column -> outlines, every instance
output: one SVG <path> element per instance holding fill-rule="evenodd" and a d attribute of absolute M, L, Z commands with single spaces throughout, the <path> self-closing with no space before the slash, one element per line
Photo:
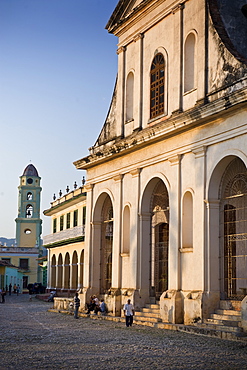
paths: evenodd
<path fill-rule="evenodd" d="M 124 121 L 125 101 L 125 90 L 126 70 L 125 72 L 126 66 L 126 48 L 125 46 L 121 46 L 117 51 L 118 56 L 119 54 L 118 61 L 118 83 L 119 89 L 118 91 L 119 101 L 117 101 L 117 110 L 119 113 L 118 121 L 121 122 L 121 128 L 118 128 L 117 135 L 124 137 Z"/>
<path fill-rule="evenodd" d="M 206 209 L 204 201 L 206 192 L 206 158 L 207 146 L 201 146 L 192 150 L 195 156 L 195 197 L 194 208 L 195 210 L 193 219 L 195 220 L 194 225 L 196 232 L 194 235 L 194 242 L 195 246 L 194 251 L 198 259 L 198 274 L 197 272 L 198 278 L 197 282 L 198 286 L 196 289 L 205 290 L 205 286 L 207 279 L 207 272 L 205 263 L 207 260 L 206 237 L 206 231 L 205 227 L 206 223 Z M 201 272 L 199 267 L 201 266 Z"/>
<path fill-rule="evenodd" d="M 134 99 L 136 99 L 136 96 L 139 102 L 137 115 L 138 119 L 136 124 L 135 122 L 135 127 L 133 128 L 141 130 L 142 129 L 143 109 L 143 44 L 144 34 L 140 33 L 134 37 L 134 42 L 136 42 L 138 48 L 138 52 L 137 53 L 139 56 L 139 65 L 138 65 L 136 70 L 135 77 L 136 86 L 139 86 L 138 93 L 138 94 L 134 93 Z"/>
<path fill-rule="evenodd" d="M 113 215 L 114 219 L 113 232 L 114 233 L 113 242 L 112 269 L 112 288 L 121 288 L 121 260 L 120 253 L 121 255 L 122 235 L 122 205 L 123 201 L 122 199 L 123 177 L 121 174 L 114 177 L 116 201 L 114 205 L 114 212 L 117 216 Z"/>
<path fill-rule="evenodd" d="M 168 281 L 169 285 L 169 289 L 180 290 L 182 285 L 181 264 L 181 256 L 179 252 L 181 245 L 181 155 L 179 154 L 169 158 L 170 165 L 174 167 L 174 172 L 173 183 L 171 189 L 172 190 L 169 194 L 169 206 L 170 210 L 169 214 L 170 218 L 169 225 L 169 252 L 168 259 L 169 279 Z M 174 185 L 174 190 L 172 189 Z"/>
<path fill-rule="evenodd" d="M 87 221 L 85 227 L 85 238 L 84 247 L 85 245 L 84 254 L 84 275 L 83 279 L 84 283 L 84 287 L 89 287 L 91 286 L 92 278 L 92 266 L 91 268 L 92 260 L 92 225 L 93 199 L 93 193 L 94 185 L 92 184 L 86 184 L 85 187 L 87 195 L 86 215 L 86 219 Z"/>
<path fill-rule="evenodd" d="M 206 237 L 207 235 L 205 246 L 205 279 L 204 290 L 209 292 L 216 291 L 220 291 L 220 286 L 219 282 L 221 277 L 220 274 L 220 262 L 223 263 L 220 259 L 219 234 L 219 213 L 220 201 L 217 199 L 211 199 L 209 200 L 205 200 L 207 216 L 206 219 Z"/>

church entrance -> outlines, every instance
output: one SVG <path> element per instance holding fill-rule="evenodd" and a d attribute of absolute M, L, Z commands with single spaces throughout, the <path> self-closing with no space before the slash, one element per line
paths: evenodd
<path fill-rule="evenodd" d="M 151 229 L 152 227 L 151 247 L 151 296 L 155 296 L 158 301 L 162 293 L 168 289 L 168 258 L 169 236 L 169 202 L 168 193 L 166 187 L 160 179 L 153 192 L 151 200 Z"/>
<path fill-rule="evenodd" d="M 166 222 L 155 226 L 155 248 L 154 255 L 155 253 L 154 260 L 155 258 L 154 265 L 154 284 L 156 295 L 157 300 L 163 292 L 168 289 L 168 252 L 169 230 L 169 226 Z"/>
<path fill-rule="evenodd" d="M 232 161 L 228 166 L 222 178 L 221 191 L 221 214 L 220 218 L 222 238 L 221 237 L 222 254 L 223 260 L 221 264 L 223 278 L 222 291 L 224 299 L 242 300 L 247 293 L 247 171 L 243 162 L 237 158 Z"/>

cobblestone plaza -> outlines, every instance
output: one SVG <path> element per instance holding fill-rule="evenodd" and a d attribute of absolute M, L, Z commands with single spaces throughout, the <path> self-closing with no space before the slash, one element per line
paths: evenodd
<path fill-rule="evenodd" d="M 51 307 L 50 303 L 39 301 L 34 298 L 30 303 L 28 295 L 14 296 L 6 296 L 6 304 L 0 304 L 0 369 L 59 369 L 63 368 L 76 369 L 176 369 L 247 369 L 247 343 L 223 340 L 207 337 L 134 325 L 132 328 L 126 328 L 124 323 L 118 322 L 94 320 L 87 318 L 74 319 L 73 316 L 53 313 L 46 311 Z"/>

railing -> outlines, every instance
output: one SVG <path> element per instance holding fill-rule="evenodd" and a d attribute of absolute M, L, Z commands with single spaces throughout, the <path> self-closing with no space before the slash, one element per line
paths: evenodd
<path fill-rule="evenodd" d="M 47 245 L 50 244 L 64 240 L 70 239 L 85 235 L 85 225 L 81 225 L 83 226 L 79 226 L 57 232 L 43 237 L 43 245 Z"/>
<path fill-rule="evenodd" d="M 39 253 L 39 249 L 35 247 L 13 247 L 1 246 L 0 248 L 0 252 L 4 252 L 19 253 L 29 253 L 38 254 Z M 3 255 L 2 257 L 4 257 Z"/>

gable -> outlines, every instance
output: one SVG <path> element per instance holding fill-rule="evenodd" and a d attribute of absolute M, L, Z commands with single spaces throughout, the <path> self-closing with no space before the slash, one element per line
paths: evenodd
<path fill-rule="evenodd" d="M 115 27 L 121 23 L 126 19 L 131 16 L 131 14 L 135 13 L 141 7 L 145 5 L 149 2 L 154 1 L 152 0 L 120 0 L 117 5 L 108 22 L 105 28 L 107 29 L 109 33 L 113 33 Z"/>

